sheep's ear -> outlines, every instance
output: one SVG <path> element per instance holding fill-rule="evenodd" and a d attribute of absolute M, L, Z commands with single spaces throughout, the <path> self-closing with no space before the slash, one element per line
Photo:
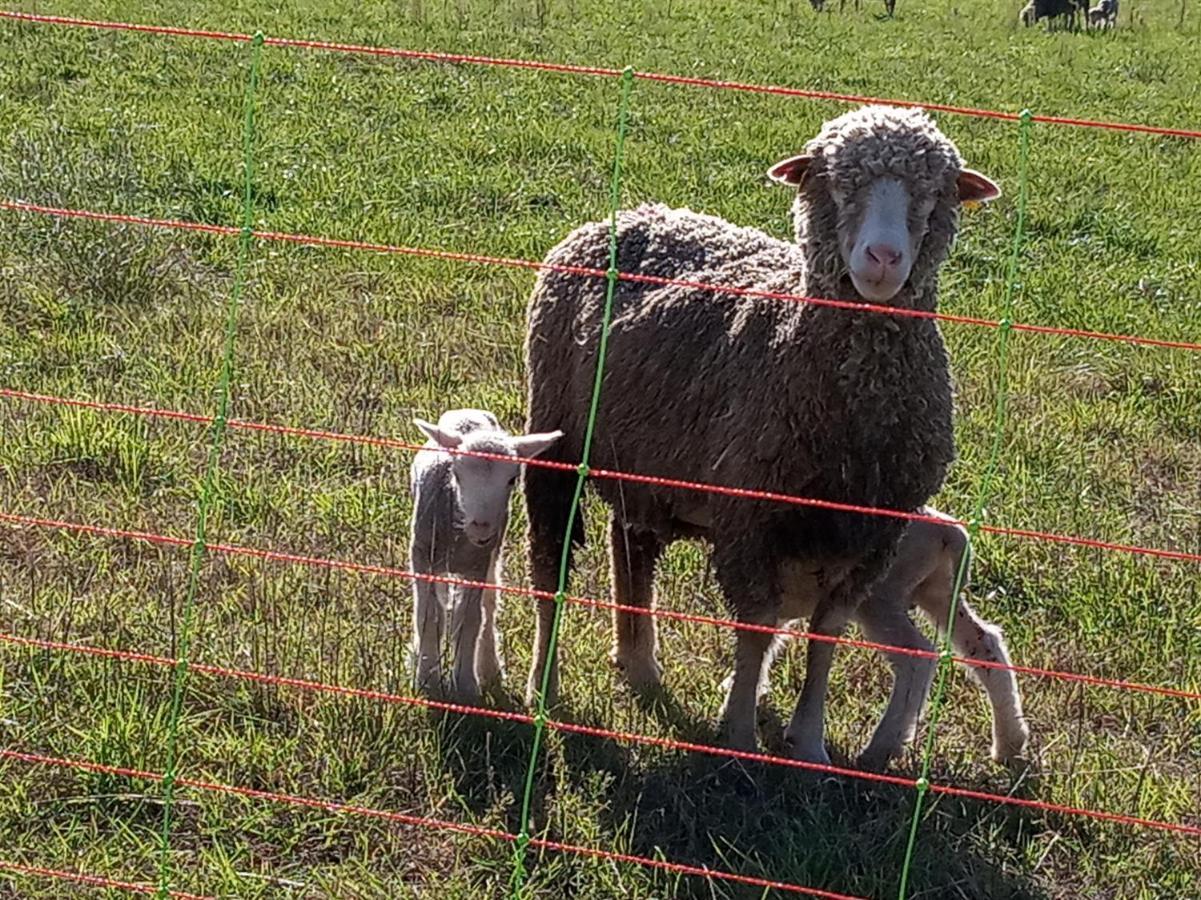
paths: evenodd
<path fill-rule="evenodd" d="M 805 154 L 783 160 L 772 166 L 768 171 L 769 178 L 780 183 L 796 187 L 800 187 L 813 159 L 811 155 Z"/>
<path fill-rule="evenodd" d="M 563 436 L 563 432 L 557 430 L 552 432 L 526 435 L 513 438 L 513 444 L 519 457 L 526 458 L 532 458 L 537 457 Z"/>
<path fill-rule="evenodd" d="M 986 176 L 974 170 L 968 169 L 963 169 L 958 178 L 958 194 L 961 204 L 973 205 L 994 200 L 1002 194 L 998 185 Z"/>
<path fill-rule="evenodd" d="M 448 432 L 436 425 L 416 417 L 413 423 L 432 440 L 441 447 L 448 449 L 457 448 L 462 442 L 462 436 L 452 432 Z"/>

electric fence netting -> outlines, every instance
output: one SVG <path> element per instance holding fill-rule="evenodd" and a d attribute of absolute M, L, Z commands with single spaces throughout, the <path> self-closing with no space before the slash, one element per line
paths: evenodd
<path fill-rule="evenodd" d="M 1007 670 L 1059 682 L 1193 702 L 1201 700 L 1198 689 L 957 657 L 950 648 L 950 630 L 936 652 L 758 625 L 664 608 L 636 608 L 568 593 L 570 535 L 589 479 L 616 479 L 693 491 L 912 520 L 930 519 L 918 513 L 749 490 L 733 485 L 691 482 L 589 467 L 606 361 L 606 346 L 614 293 L 621 281 L 690 286 L 712 292 L 715 303 L 748 296 L 889 315 L 930 317 L 948 324 L 983 328 L 995 333 L 992 363 L 996 397 L 986 461 L 976 485 L 972 513 L 962 522 L 973 544 L 981 533 L 1186 564 L 1201 563 L 1201 553 L 1000 524 L 985 519 L 995 494 L 1008 410 L 1007 368 L 1012 336 L 1021 333 L 1188 353 L 1201 351 L 1201 342 L 1024 322 L 1018 316 L 1019 270 L 1026 220 L 1032 133 L 1035 124 L 1198 139 L 1201 130 L 921 103 L 925 109 L 1016 123 L 1019 147 L 1018 194 L 1001 318 L 995 319 L 907 310 L 653 277 L 619 271 L 616 231 L 631 103 L 639 81 L 842 102 L 876 102 L 880 98 L 619 69 L 391 48 L 0 11 L 0 21 L 229 42 L 246 47 L 246 76 L 241 143 L 241 221 L 233 226 L 40 204 L 0 196 L 0 210 L 16 215 L 117 224 L 158 231 L 201 233 L 236 241 L 236 265 L 226 306 L 213 413 L 159 408 L 38 393 L 0 384 L 0 399 L 12 404 L 175 423 L 209 431 L 192 535 L 185 536 L 29 515 L 0 508 L 0 525 L 161 548 L 187 555 L 188 571 L 177 650 L 171 656 L 0 632 L 2 646 L 168 671 L 172 680 L 163 772 L 8 748 L 0 750 L 0 760 L 31 767 L 119 776 L 157 788 L 162 799 L 158 875 L 155 885 L 1 859 L 0 873 L 161 897 L 197 898 L 207 896 L 179 890 L 171 850 L 180 790 L 459 834 L 511 845 L 510 895 L 519 899 L 527 894 L 530 850 L 569 854 L 779 893 L 845 900 L 865 900 L 852 894 L 548 838 L 534 820 L 534 800 L 549 733 L 568 734 L 805 771 L 912 791 L 913 805 L 897 882 L 900 900 L 909 896 L 912 869 L 930 794 L 1071 816 L 1194 839 L 1201 838 L 1201 825 L 1049 802 L 1003 793 L 962 788 L 931 778 L 938 727 L 944 710 L 951 663 Z M 552 592 L 417 573 L 400 567 L 210 539 L 209 526 L 226 435 L 235 431 L 284 439 L 412 452 L 418 445 L 386 437 L 231 418 L 239 313 L 255 248 L 277 243 L 439 259 L 466 265 L 560 271 L 582 278 L 604 279 L 606 297 L 582 459 L 575 465 L 531 459 L 526 463 L 575 473 L 575 485 L 557 591 Z M 909 778 L 577 723 L 554 717 L 546 702 L 549 667 L 529 713 L 450 702 L 316 679 L 292 677 L 193 659 L 192 644 L 202 565 L 207 557 L 248 560 L 312 570 L 349 572 L 382 580 L 477 587 L 553 604 L 552 649 L 568 607 L 611 610 L 724 629 L 748 629 L 936 660 L 937 670 L 918 777 Z M 558 266 L 527 259 L 256 229 L 254 175 L 259 138 L 255 114 L 264 47 L 358 54 L 614 79 L 612 168 L 608 182 L 609 262 L 607 269 Z M 191 777 L 181 767 L 180 724 L 191 678 L 259 685 L 520 724 L 532 733 L 515 831 Z M 954 624 L 970 550 L 960 559 L 948 624 Z"/>

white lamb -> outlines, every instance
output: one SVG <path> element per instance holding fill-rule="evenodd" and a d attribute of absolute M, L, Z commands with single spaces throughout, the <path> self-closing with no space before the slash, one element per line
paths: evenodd
<path fill-rule="evenodd" d="M 560 432 L 515 436 L 506 433 L 492 414 L 482 410 L 458 409 L 444 413 L 436 425 L 417 418 L 413 422 L 430 438 L 412 462 L 410 480 L 414 506 L 411 531 L 410 558 L 414 573 L 498 585 L 503 537 L 508 517 L 508 503 L 523 460 L 538 456 L 561 436 Z M 497 591 L 418 579 L 414 583 L 414 658 L 417 689 L 427 694 L 443 694 L 441 656 L 447 612 L 451 620 L 450 636 L 454 659 L 449 695 L 468 702 L 480 697 L 480 685 L 499 680 L 502 673 L 496 617 Z M 487 454 L 498 459 L 463 454 Z"/>

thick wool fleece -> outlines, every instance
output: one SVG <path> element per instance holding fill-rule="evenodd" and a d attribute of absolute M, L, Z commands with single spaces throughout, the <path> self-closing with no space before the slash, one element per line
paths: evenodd
<path fill-rule="evenodd" d="M 739 297 L 697 289 L 620 281 L 617 285 L 592 466 L 874 506 L 916 511 L 940 488 L 953 455 L 951 390 L 946 350 L 934 321 L 828 308 L 790 301 Z M 815 156 L 794 204 L 797 245 L 690 210 L 648 204 L 618 215 L 619 271 L 813 296 L 856 298 L 838 249 L 840 233 L 859 217 L 857 189 L 873 177 L 889 173 L 903 180 L 918 202 L 929 197 L 936 205 L 909 280 L 893 303 L 922 310 L 936 307 L 937 272 L 954 238 L 959 205 L 955 186 L 961 164 L 957 151 L 922 113 L 869 107 L 831 121 L 805 150 Z M 601 479 L 595 485 L 623 523 L 667 542 L 684 536 L 702 536 L 713 542 L 715 567 L 733 607 L 742 615 L 768 619 L 778 600 L 781 566 L 792 559 L 829 567 L 838 594 L 853 605 L 883 572 L 905 527 L 900 520 Z M 605 295 L 603 280 L 544 270 L 530 298 L 528 344 L 529 430 L 564 430 L 553 457 L 580 460 Z M 570 497 L 557 473 L 529 471 L 525 482 L 532 527 L 557 544 L 550 532 L 563 526 Z M 547 256 L 551 264 L 608 268 L 608 224 L 592 223 L 575 230 Z"/>

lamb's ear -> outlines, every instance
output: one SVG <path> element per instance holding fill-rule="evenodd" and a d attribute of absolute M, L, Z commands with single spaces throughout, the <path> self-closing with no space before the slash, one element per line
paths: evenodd
<path fill-rule="evenodd" d="M 998 185 L 986 176 L 974 170 L 968 169 L 963 169 L 958 178 L 958 195 L 961 203 L 972 205 L 993 200 L 1001 196 L 1001 191 Z"/>
<path fill-rule="evenodd" d="M 778 162 L 769 169 L 767 175 L 773 180 L 780 183 L 800 188 L 813 158 L 810 154 L 802 154 Z"/>
<path fill-rule="evenodd" d="M 426 421 L 419 418 L 414 418 L 413 423 L 432 440 L 440 446 L 447 449 L 453 449 L 459 447 L 462 442 L 462 436 L 452 432 L 447 432 L 435 424 Z"/>
<path fill-rule="evenodd" d="M 519 457 L 527 459 L 537 457 L 563 436 L 563 432 L 557 430 L 549 433 L 538 433 L 514 437 L 512 441 Z"/>

